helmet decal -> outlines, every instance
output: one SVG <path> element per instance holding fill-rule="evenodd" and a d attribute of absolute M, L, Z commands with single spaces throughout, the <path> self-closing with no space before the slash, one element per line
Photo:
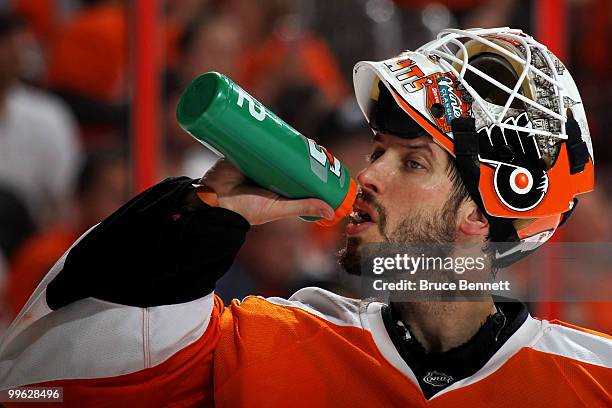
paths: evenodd
<path fill-rule="evenodd" d="M 478 130 L 481 162 L 495 168 L 493 183 L 497 195 L 504 205 L 515 211 L 526 211 L 533 208 L 541 202 L 548 190 L 549 179 L 544 169 L 538 145 L 532 134 L 492 125 Z M 530 127 L 528 116 L 523 112 L 517 117 L 509 117 L 503 122 L 518 127 Z"/>
<path fill-rule="evenodd" d="M 451 123 L 453 119 L 470 115 L 472 98 L 466 90 L 451 72 L 428 75 L 424 84 L 427 91 L 427 107 L 437 126 L 442 132 L 447 133 L 451 131 Z"/>
<path fill-rule="evenodd" d="M 383 63 L 389 73 L 393 74 L 396 81 L 400 84 L 404 91 L 411 93 L 419 91 L 422 89 L 426 81 L 425 75 L 419 66 L 415 61 L 409 58 L 403 58 L 402 57 Z"/>

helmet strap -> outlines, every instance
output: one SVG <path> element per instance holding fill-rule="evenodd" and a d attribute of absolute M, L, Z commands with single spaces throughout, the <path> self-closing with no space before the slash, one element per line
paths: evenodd
<path fill-rule="evenodd" d="M 581 136 L 581 130 L 576 120 L 572 118 L 569 118 L 566 124 L 566 130 L 568 137 L 567 145 L 568 151 L 568 156 L 570 164 L 570 174 L 575 174 L 583 171 L 585 166 L 589 159 L 589 154 L 587 146 Z"/>

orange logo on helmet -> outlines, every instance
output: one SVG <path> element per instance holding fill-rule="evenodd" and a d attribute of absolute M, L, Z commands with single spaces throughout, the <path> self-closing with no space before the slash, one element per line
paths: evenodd
<path fill-rule="evenodd" d="M 493 185 L 497 196 L 507 208 L 520 212 L 528 211 L 536 206 L 541 202 L 548 190 L 549 182 L 537 143 L 533 136 L 524 132 L 492 125 L 478 130 L 480 155 L 480 161 L 494 168 Z M 526 128 L 530 128 L 531 124 L 526 113 L 522 112 L 517 118 L 510 117 L 505 120 L 503 124 Z"/>

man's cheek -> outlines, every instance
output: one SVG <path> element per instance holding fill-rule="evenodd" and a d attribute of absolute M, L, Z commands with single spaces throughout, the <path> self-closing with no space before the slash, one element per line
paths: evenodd
<path fill-rule="evenodd" d="M 386 233 L 388 230 L 389 213 L 387 207 L 381 204 L 382 203 L 377 203 L 376 209 L 377 213 L 377 223 L 376 228 L 378 232 L 381 236 L 386 236 Z"/>
<path fill-rule="evenodd" d="M 388 237 L 396 228 L 400 222 L 402 220 L 409 216 L 409 211 L 406 211 L 405 207 L 401 213 L 396 209 L 392 209 L 386 210 L 383 217 L 379 221 L 379 230 L 382 236 Z"/>
<path fill-rule="evenodd" d="M 388 220 L 385 216 L 385 218 L 379 219 L 377 226 L 378 233 L 382 236 L 387 236 L 388 229 L 387 224 L 388 226 Z"/>

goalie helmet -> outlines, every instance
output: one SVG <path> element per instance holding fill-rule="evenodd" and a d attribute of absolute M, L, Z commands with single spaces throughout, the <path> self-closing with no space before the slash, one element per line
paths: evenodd
<path fill-rule="evenodd" d="M 437 38 L 414 51 L 406 51 L 393 58 L 378 62 L 365 61 L 357 63 L 354 69 L 354 85 L 358 104 L 374 130 L 402 135 L 402 131 L 414 127 L 431 135 L 435 141 L 454 157 L 461 177 L 470 195 L 489 219 L 491 241 L 501 243 L 496 249 L 496 265 L 505 267 L 533 251 L 552 236 L 557 227 L 568 217 L 577 202 L 576 195 L 594 190 L 593 152 L 584 107 L 575 83 L 565 66 L 544 46 L 519 30 L 505 28 L 465 30 L 451 29 L 442 31 Z M 392 110 L 401 111 L 403 125 L 397 125 L 398 114 Z M 407 131 L 404 135 L 414 135 L 419 133 Z"/>

